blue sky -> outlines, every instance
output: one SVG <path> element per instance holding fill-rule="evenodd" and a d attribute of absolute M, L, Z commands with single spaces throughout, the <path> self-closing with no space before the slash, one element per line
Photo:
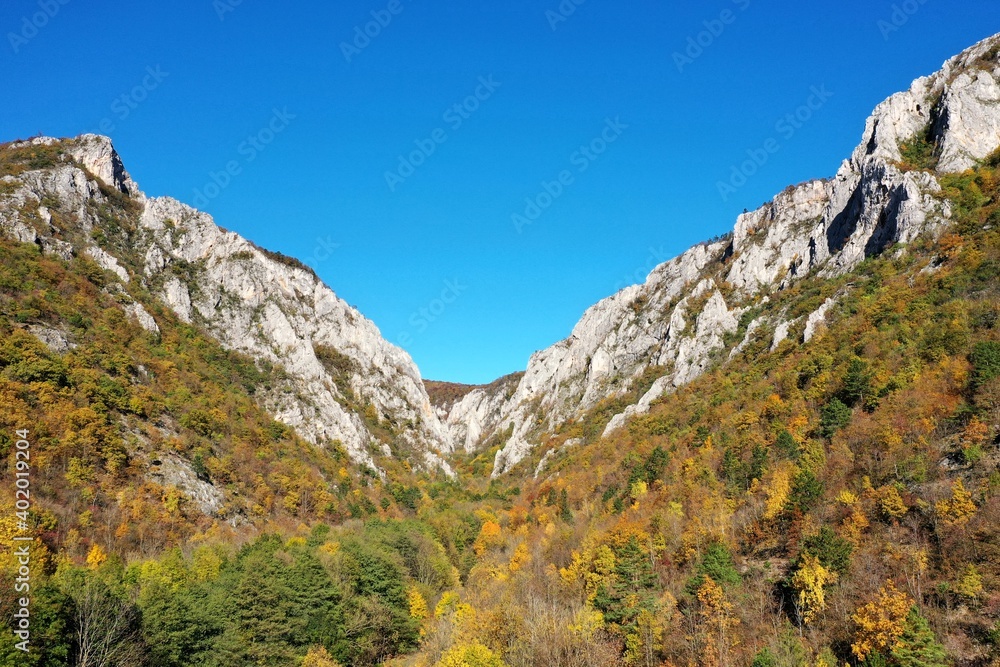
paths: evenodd
<path fill-rule="evenodd" d="M 81 0 L 9 0 L 0 10 L 4 100 L 0 108 L 0 141 L 33 135 L 110 134 L 133 176 L 148 194 L 172 196 L 211 212 L 220 225 L 310 264 L 336 292 L 376 322 L 386 338 L 409 350 L 426 378 L 478 383 L 524 368 L 531 353 L 567 336 L 585 309 L 700 240 L 729 231 L 743 208 L 754 208 L 791 183 L 832 175 L 860 139 L 865 118 L 877 103 L 978 40 L 1000 30 L 1000 4 L 990 0 L 910 0 L 899 2 L 844 0 L 837 3 L 743 0 L 682 3 L 571 0 L 433 3 L 426 0 L 350 0 L 339 2 L 232 0 L 181 2 L 88 3 Z M 761 163 L 744 184 L 732 171 L 755 153 Z M 720 181 L 740 185 L 720 194 Z"/>

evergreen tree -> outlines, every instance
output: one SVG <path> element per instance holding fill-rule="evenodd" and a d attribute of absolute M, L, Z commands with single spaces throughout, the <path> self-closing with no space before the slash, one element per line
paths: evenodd
<path fill-rule="evenodd" d="M 654 591 L 657 583 L 657 578 L 648 554 L 642 547 L 636 537 L 632 536 L 627 542 L 614 549 L 614 562 L 613 575 L 609 582 L 603 583 L 599 586 L 594 601 L 594 607 L 603 613 L 607 621 L 627 629 L 632 629 L 641 610 L 655 607 Z"/>
<path fill-rule="evenodd" d="M 843 380 L 843 387 L 840 393 L 841 401 L 848 406 L 853 407 L 864 401 L 865 397 L 871 393 L 871 376 L 867 363 L 856 357 L 850 363 L 847 371 Z"/>
<path fill-rule="evenodd" d="M 233 664 L 248 664 L 283 666 L 294 662 L 296 653 L 293 647 L 305 638 L 305 620 L 295 616 L 293 593 L 277 574 L 274 562 L 262 556 L 249 558 L 243 565 L 243 571 L 232 593 L 229 614 L 229 632 L 225 639 L 226 648 L 232 650 L 235 644 L 239 659 Z"/>
<path fill-rule="evenodd" d="M 833 397 L 830 402 L 821 409 L 820 433 L 823 437 L 832 438 L 835 433 L 849 424 L 851 420 L 852 414 L 851 409 L 838 398 Z"/>
<path fill-rule="evenodd" d="M 813 555 L 819 560 L 820 564 L 842 576 L 846 574 L 850 566 L 853 547 L 850 542 L 838 536 L 831 526 L 823 526 L 817 534 L 808 537 L 803 540 L 801 552 L 805 554 Z"/>
<path fill-rule="evenodd" d="M 976 343 L 969 357 L 973 370 L 971 376 L 971 385 L 973 389 L 977 389 L 994 378 L 1000 376 L 1000 343 L 993 341 Z"/>
<path fill-rule="evenodd" d="M 568 493 L 566 489 L 561 490 L 559 505 L 560 509 L 560 518 L 567 523 L 572 522 L 573 518 L 573 515 L 569 505 Z"/>
<path fill-rule="evenodd" d="M 778 454 L 783 457 L 794 460 L 798 459 L 800 455 L 800 450 L 799 445 L 791 434 L 786 430 L 782 429 L 778 434 L 775 443 L 775 449 Z"/>
<path fill-rule="evenodd" d="M 711 578 L 716 583 L 727 586 L 737 586 L 743 581 L 736 568 L 729 550 L 725 545 L 718 541 L 714 541 L 708 545 L 700 561 L 695 574 L 687 583 L 686 589 L 688 593 L 694 595 L 704 582 L 705 577 Z"/>
<path fill-rule="evenodd" d="M 185 667 L 204 664 L 205 653 L 211 651 L 214 637 L 223 629 L 218 625 L 219 618 L 207 612 L 205 598 L 201 591 L 183 588 L 175 589 L 158 583 L 143 591 L 141 600 L 143 637 L 150 651 L 150 663 L 156 667 Z"/>
<path fill-rule="evenodd" d="M 778 667 L 777 659 L 771 650 L 767 646 L 758 652 L 754 658 L 753 662 L 751 663 L 751 667 Z"/>
<path fill-rule="evenodd" d="M 303 549 L 296 556 L 296 561 L 293 567 L 285 571 L 286 584 L 292 593 L 292 601 L 293 614 L 306 620 L 305 636 L 300 643 L 318 644 L 329 647 L 343 637 L 342 594 L 319 561 L 310 551 Z"/>
<path fill-rule="evenodd" d="M 899 667 L 946 667 L 950 664 L 943 646 L 939 643 L 927 621 L 919 612 L 915 605 L 910 611 L 907 618 L 905 630 L 897 646 L 892 649 L 891 656 L 893 663 Z"/>
<path fill-rule="evenodd" d="M 808 512 L 822 496 L 824 488 L 822 483 L 810 469 L 802 469 L 795 477 L 792 482 L 790 494 L 788 500 L 788 509 L 797 510 L 803 513 Z"/>

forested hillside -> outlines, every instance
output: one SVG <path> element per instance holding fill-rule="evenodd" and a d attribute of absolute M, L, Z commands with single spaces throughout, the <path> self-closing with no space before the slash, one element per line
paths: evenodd
<path fill-rule="evenodd" d="M 587 400 L 542 382 L 574 358 L 539 355 L 534 374 L 513 374 L 485 387 L 419 382 L 411 362 L 293 260 L 273 257 L 178 205 L 146 199 L 106 153 L 80 155 L 81 140 L 22 142 L 0 147 L 0 483 L 0 615 L 10 630 L 0 633 L 0 665 L 51 667 L 231 667 L 236 666 L 565 667 L 999 667 L 1000 650 L 1000 150 L 979 160 L 931 137 L 941 118 L 920 109 L 928 124 L 872 158 L 831 186 L 819 181 L 782 193 L 796 211 L 824 210 L 851 188 L 879 206 L 844 205 L 872 227 L 836 214 L 826 264 L 756 262 L 810 237 L 769 239 L 804 228 L 772 205 L 741 217 L 734 236 L 696 248 L 697 271 L 670 277 L 684 289 L 655 292 L 659 304 L 627 289 L 609 305 L 634 329 L 640 315 L 655 309 L 678 357 L 696 348 L 686 369 L 650 362 L 633 377 L 580 383 Z M 29 478 L 31 512 L 20 515 L 14 480 Z M 541 392 L 585 407 L 549 415 Z M 18 649 L 21 611 L 30 608 L 30 652 Z M 211 309 L 254 332 L 220 331 Z M 964 73 L 966 90 L 987 89 L 986 79 Z M 906 243 L 894 237 L 903 211 L 909 216 Z M 527 386 L 533 399 L 505 412 Z M 309 310 L 334 313 L 317 328 Z M 944 159 L 974 167 L 942 169 Z M 356 440 L 328 437 L 338 427 Z M 518 427 L 534 441 L 513 438 Z"/>
<path fill-rule="evenodd" d="M 834 293 L 844 293 L 824 331 L 802 346 L 791 336 L 772 351 L 765 337 L 608 437 L 599 436 L 616 407 L 604 405 L 551 437 L 552 447 L 572 437 L 584 441 L 554 458 L 544 476 L 532 482 L 526 463 L 507 479 L 524 481 L 519 490 L 468 478 L 406 486 L 358 474 L 335 451 L 318 454 L 254 407 L 246 394 L 267 372 L 208 343 L 194 328 L 174 323 L 155 338 L 124 319 L 104 292 L 107 275 L 86 260 L 52 261 L 31 245 L 4 242 L 2 378 L 4 449 L 9 463 L 14 428 L 30 429 L 34 458 L 37 650 L 26 664 L 3 635 L 8 664 L 285 665 L 368 664 L 398 655 L 400 665 L 840 665 L 989 665 L 997 661 L 1000 636 L 1000 469 L 1000 342 L 997 276 L 1000 257 L 1000 172 L 991 160 L 974 171 L 941 179 L 955 219 L 948 233 L 875 258 L 837 280 L 805 279 L 766 306 L 806 313 Z M 187 513 L 192 500 L 144 470 L 175 455 L 191 459 L 197 479 L 232 490 L 234 499 L 213 522 Z M 38 327 L 61 330 L 72 347 L 55 352 L 37 340 Z M 79 662 L 83 651 L 110 654 L 105 662 Z M 12 516 L 8 490 L 4 518 Z"/>

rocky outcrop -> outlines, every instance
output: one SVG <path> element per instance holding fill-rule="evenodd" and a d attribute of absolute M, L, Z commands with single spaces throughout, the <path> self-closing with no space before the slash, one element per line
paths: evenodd
<path fill-rule="evenodd" d="M 415 366 L 406 353 L 383 340 L 375 326 L 341 300 L 301 264 L 265 251 L 214 224 L 210 217 L 171 199 L 147 199 L 132 181 L 107 138 L 88 135 L 67 143 L 41 137 L 29 143 L 62 149 L 61 164 L 7 178 L 0 201 L 0 228 L 8 235 L 63 259 L 83 254 L 126 284 L 142 283 L 182 320 L 203 327 L 226 346 L 285 369 L 288 381 L 258 397 L 277 417 L 317 444 L 340 442 L 356 461 L 373 465 L 375 453 L 389 454 L 389 448 L 372 435 L 371 419 L 397 434 L 396 440 L 420 466 L 448 468 L 440 456 L 456 449 L 473 451 L 487 443 L 499 443 L 493 475 L 502 474 L 530 454 L 542 437 L 612 397 L 628 404 L 604 428 L 608 436 L 664 395 L 769 336 L 774 347 L 795 335 L 800 343 L 816 335 L 834 305 L 829 301 L 810 314 L 793 318 L 767 307 L 771 296 L 807 276 L 837 277 L 867 258 L 944 228 L 951 216 L 936 175 L 965 170 L 1000 147 L 1000 37 L 994 37 L 949 60 L 937 74 L 919 79 L 878 106 L 866 124 L 861 143 L 831 179 L 812 181 L 788 188 L 759 209 L 739 215 L 733 233 L 720 241 L 701 244 L 654 269 L 643 284 L 630 286 L 589 308 L 567 339 L 532 355 L 525 374 L 472 390 L 438 410 L 432 407 Z M 118 252 L 93 240 L 101 222 L 93 208 L 125 197 L 136 209 L 136 242 Z M 121 288 L 114 295 L 132 317 L 155 336 L 157 322 Z M 59 230 L 59 220 L 69 220 L 80 233 L 72 238 Z"/>
<path fill-rule="evenodd" d="M 916 80 L 908 91 L 893 96 L 878 106 L 866 124 L 861 143 L 832 179 L 812 181 L 786 189 L 766 205 L 738 217 L 732 236 L 726 242 L 700 245 L 653 270 L 644 284 L 626 288 L 589 309 L 566 340 L 533 355 L 518 387 L 507 400 L 482 392 L 453 407 L 446 421 L 453 432 L 465 432 L 465 447 L 499 433 L 506 435 L 504 447 L 497 453 L 494 474 L 501 474 L 531 453 L 541 433 L 576 418 L 608 396 L 627 395 L 639 378 L 658 375 L 650 388 L 606 426 L 606 436 L 667 392 L 698 377 L 716 361 L 733 356 L 769 328 L 774 347 L 787 338 L 800 320 L 788 321 L 779 313 L 754 317 L 740 336 L 740 319 L 749 309 L 767 302 L 767 296 L 808 275 L 835 277 L 849 271 L 866 258 L 944 227 L 952 212 L 936 194 L 941 190 L 934 173 L 963 171 L 1000 148 L 1000 37 L 993 37 L 948 61 L 939 73 Z M 923 142 L 934 147 L 935 163 L 928 170 L 904 169 L 903 145 Z M 815 335 L 833 304 L 831 300 L 806 318 L 804 340 Z"/>
<path fill-rule="evenodd" d="M 295 428 L 306 439 L 320 446 L 343 446 L 354 461 L 376 467 L 375 455 L 396 454 L 410 458 L 415 466 L 450 470 L 441 456 L 451 450 L 450 436 L 431 406 L 418 371 L 408 354 L 384 340 L 375 325 L 335 295 L 313 272 L 296 261 L 260 249 L 247 240 L 216 225 L 211 217 L 170 198 L 148 198 L 135 186 L 108 138 L 88 135 L 72 140 L 38 138 L 7 147 L 14 150 L 28 146 L 45 146 L 59 151 L 60 161 L 47 168 L 27 171 L 6 179 L 15 189 L 0 198 L 0 231 L 20 241 L 38 244 L 46 252 L 64 257 L 86 256 L 117 279 L 105 287 L 127 314 L 153 335 L 160 333 L 156 320 L 123 287 L 136 281 L 170 308 L 181 321 L 197 324 L 225 346 L 282 369 L 281 380 L 268 391 L 260 390 L 256 398 L 279 420 Z M 126 248 L 95 241 L 103 233 L 102 208 L 115 203 L 129 207 L 129 221 L 135 228 Z M 370 421 L 395 434 L 395 451 L 372 435 Z"/>

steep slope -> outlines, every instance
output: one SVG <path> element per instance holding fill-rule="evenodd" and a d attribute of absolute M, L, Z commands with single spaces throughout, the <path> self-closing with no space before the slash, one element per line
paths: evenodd
<path fill-rule="evenodd" d="M 255 392 L 259 403 L 308 441 L 321 446 L 342 444 L 354 462 L 376 467 L 379 456 L 403 458 L 422 468 L 448 468 L 438 454 L 450 450 L 448 435 L 432 409 L 416 367 L 406 352 L 384 341 L 374 324 L 340 299 L 302 263 L 264 250 L 238 235 L 216 226 L 210 217 L 170 198 L 147 198 L 132 181 L 108 138 L 87 134 L 73 141 L 39 138 L 7 145 L 0 152 L 5 167 L 0 185 L 0 232 L 18 241 L 37 244 L 48 255 L 66 260 L 78 255 L 88 256 L 117 278 L 106 290 L 123 295 L 123 286 L 136 281 L 158 296 L 183 322 L 193 323 L 227 347 L 283 369 L 282 380 Z M 154 336 L 158 331 L 156 320 L 137 302 L 122 296 L 123 309 Z"/>
<path fill-rule="evenodd" d="M 453 432 L 467 431 L 477 443 L 465 443 L 472 448 L 501 433 L 503 444 L 495 456 L 494 477 L 527 457 L 543 437 L 603 403 L 621 409 L 606 416 L 605 434 L 623 425 L 629 417 L 647 411 L 652 401 L 703 374 L 709 367 L 757 337 L 771 336 L 774 346 L 792 334 L 800 341 L 813 335 L 837 296 L 808 313 L 791 315 L 767 307 L 773 295 L 807 276 L 837 277 L 868 258 L 942 228 L 952 214 L 948 203 L 935 196 L 941 188 L 935 175 L 914 168 L 933 165 L 937 173 L 957 173 L 976 164 L 1000 146 L 1000 36 L 982 42 L 946 62 L 941 72 L 916 80 L 908 91 L 895 95 L 877 107 L 866 124 L 862 142 L 832 180 L 814 181 L 788 188 L 769 203 L 738 218 L 733 234 L 720 241 L 699 245 L 653 270 L 645 283 L 627 288 L 590 308 L 567 339 L 532 356 L 526 372 L 510 398 L 492 389 L 476 389 L 451 408 L 446 421 Z"/>

